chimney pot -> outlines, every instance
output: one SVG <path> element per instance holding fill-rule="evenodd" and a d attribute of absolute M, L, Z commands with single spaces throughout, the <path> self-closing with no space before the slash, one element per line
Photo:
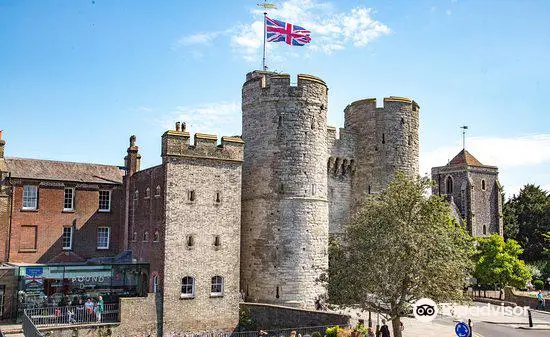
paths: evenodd
<path fill-rule="evenodd" d="M 3 130 L 0 130 L 0 141 L 2 138 L 2 134 Z"/>
<path fill-rule="evenodd" d="M 185 132 L 186 130 L 186 124 L 184 121 L 182 124 L 182 131 Z"/>
<path fill-rule="evenodd" d="M 180 122 L 178 122 L 180 121 L 176 122 L 176 131 L 180 131 Z"/>

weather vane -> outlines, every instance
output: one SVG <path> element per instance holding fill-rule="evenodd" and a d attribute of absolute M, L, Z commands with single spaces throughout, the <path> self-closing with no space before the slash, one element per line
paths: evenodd
<path fill-rule="evenodd" d="M 468 130 L 468 126 L 466 125 L 464 125 L 459 128 L 463 129 L 462 133 L 463 139 L 463 148 L 465 151 L 465 144 L 466 130 Z"/>

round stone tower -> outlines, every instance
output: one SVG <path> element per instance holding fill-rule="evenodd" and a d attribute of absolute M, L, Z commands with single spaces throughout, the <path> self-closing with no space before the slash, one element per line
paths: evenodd
<path fill-rule="evenodd" d="M 257 71 L 248 74 L 243 88 L 242 101 L 243 120 L 242 137 L 245 143 L 243 169 L 241 251 L 241 289 L 246 295 L 247 301 L 287 305 L 310 309 L 315 307 L 315 300 L 325 291 L 318 279 L 328 266 L 328 212 L 326 162 L 327 158 L 327 86 L 321 79 L 307 75 L 298 75 L 297 85 L 291 85 L 289 75 Z"/>
<path fill-rule="evenodd" d="M 352 185 L 352 210 L 366 193 L 378 193 L 385 189 L 394 176 L 396 172 L 400 171 L 411 177 L 416 177 L 419 173 L 419 139 L 418 135 L 419 125 L 419 105 L 414 101 L 407 98 L 391 96 L 384 99 L 384 107 L 376 108 L 376 99 L 367 99 L 354 102 L 347 106 L 345 110 L 345 129 L 350 130 L 357 135 L 356 164 L 356 170 Z"/>

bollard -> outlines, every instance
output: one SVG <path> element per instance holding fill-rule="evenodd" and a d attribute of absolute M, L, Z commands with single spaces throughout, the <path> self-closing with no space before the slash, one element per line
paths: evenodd
<path fill-rule="evenodd" d="M 531 310 L 528 310 L 528 313 L 529 327 L 533 328 L 531 327 L 533 327 L 533 323 Z"/>
<path fill-rule="evenodd" d="M 468 319 L 468 326 L 470 331 L 469 333 L 469 337 L 472 337 L 473 335 L 472 323 L 471 319 Z"/>

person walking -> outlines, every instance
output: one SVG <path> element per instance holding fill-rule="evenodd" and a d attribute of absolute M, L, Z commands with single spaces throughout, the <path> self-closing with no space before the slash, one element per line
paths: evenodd
<path fill-rule="evenodd" d="M 537 295 L 537 299 L 538 303 L 536 307 L 537 310 L 544 310 L 545 308 L 545 301 L 544 296 L 541 290 L 540 289 Z"/>
<path fill-rule="evenodd" d="M 84 303 L 85 313 L 86 311 L 85 316 L 86 314 L 84 321 L 85 321 L 87 322 L 91 320 L 92 315 L 94 311 L 94 303 L 93 303 L 91 298 L 88 298 L 85 304 Z"/>
<path fill-rule="evenodd" d="M 100 323 L 102 318 L 102 315 L 104 311 L 104 302 L 102 297 L 101 294 L 98 298 L 97 307 L 96 318 L 97 316 L 97 323 Z"/>
<path fill-rule="evenodd" d="M 375 337 L 375 332 L 373 328 L 372 327 L 368 328 L 368 330 L 367 337 Z"/>
<path fill-rule="evenodd" d="M 390 334 L 389 328 L 387 324 L 385 319 L 382 320 L 382 326 L 380 330 L 381 336 L 382 337 L 391 337 Z"/>

